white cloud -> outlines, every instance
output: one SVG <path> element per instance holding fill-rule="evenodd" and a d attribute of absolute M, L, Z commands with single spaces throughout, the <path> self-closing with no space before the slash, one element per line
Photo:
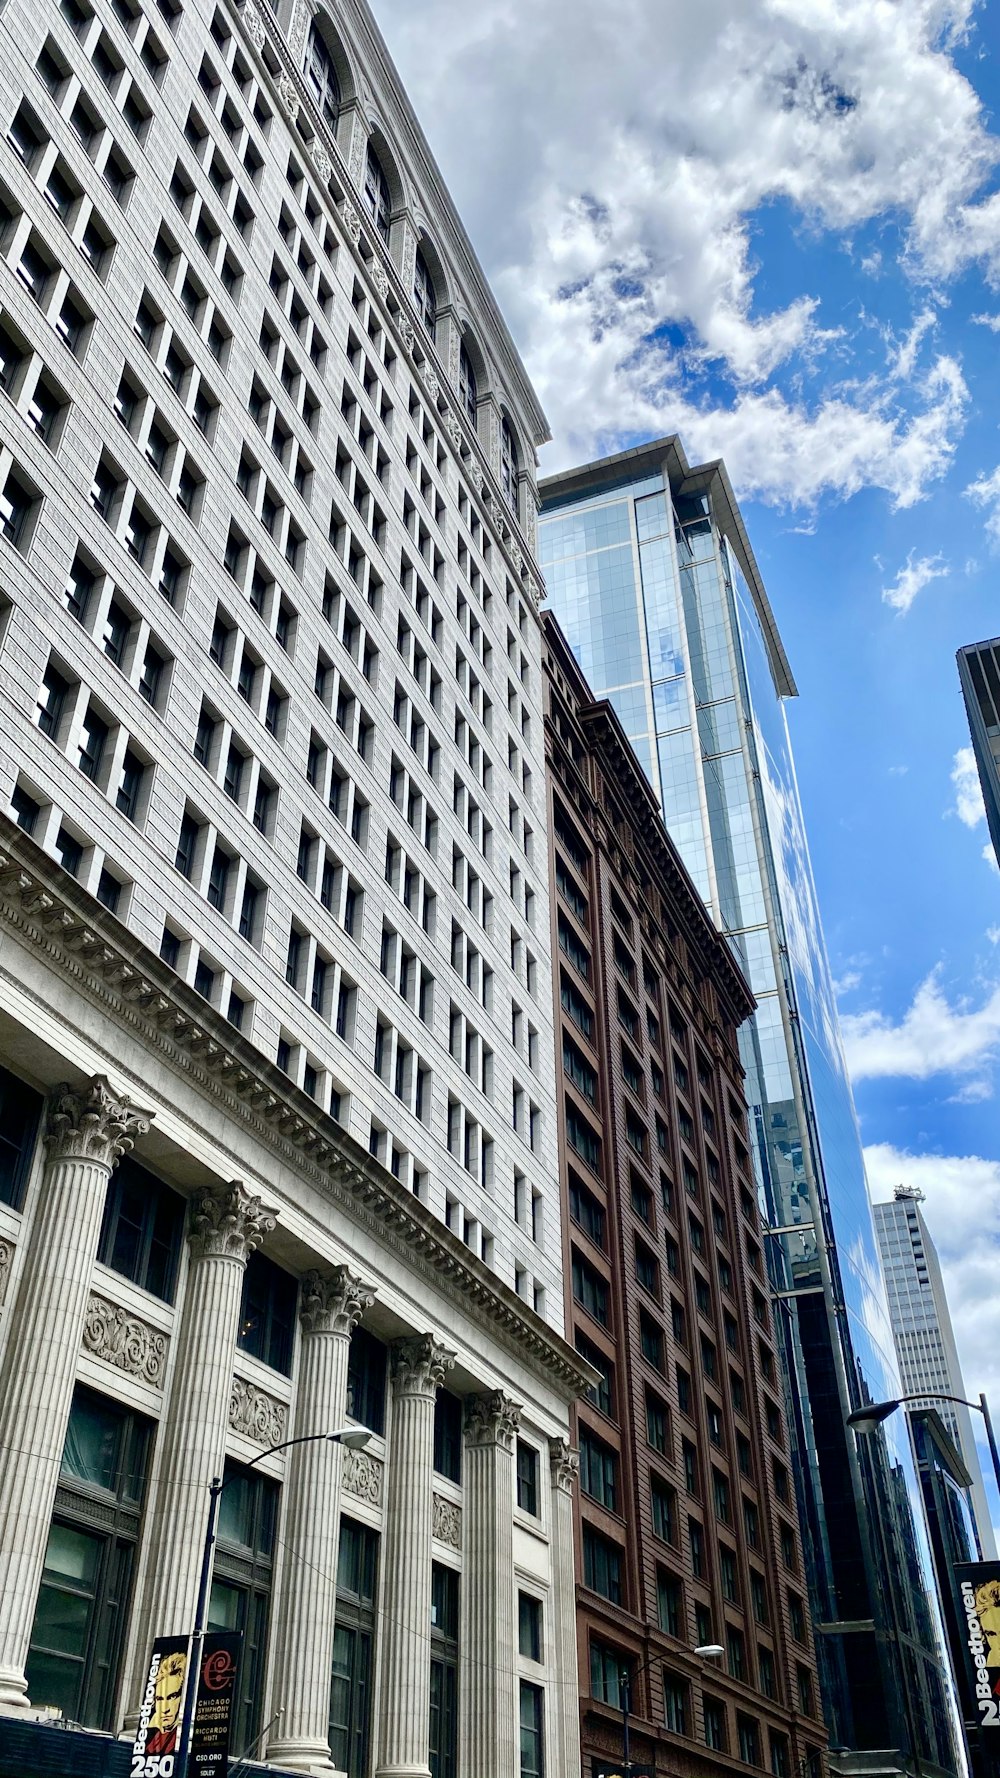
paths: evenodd
<path fill-rule="evenodd" d="M 940 969 L 935 969 L 920 984 L 908 1009 L 897 1023 L 875 1010 L 843 1015 L 841 1021 L 849 1070 L 853 1079 L 898 1078 L 925 1080 L 941 1073 L 988 1079 L 992 1063 L 1000 1050 L 1000 984 L 992 988 L 978 1009 L 963 998 L 951 1003 L 940 987 Z"/>
<path fill-rule="evenodd" d="M 941 554 L 915 558 L 915 551 L 911 549 L 904 565 L 899 569 L 892 585 L 882 589 L 881 599 L 902 615 L 909 611 L 918 593 L 935 579 L 947 577 L 949 570 Z"/>
<path fill-rule="evenodd" d="M 964 495 L 986 512 L 985 529 L 988 537 L 995 548 L 1000 548 L 1000 464 L 989 475 L 981 474 L 964 490 Z"/>
<path fill-rule="evenodd" d="M 984 326 L 994 332 L 1000 332 L 1000 314 L 979 313 L 971 316 L 970 319 L 973 324 Z"/>
<path fill-rule="evenodd" d="M 1000 1292 L 995 1288 L 1000 1250 L 1000 1161 L 969 1155 L 914 1154 L 882 1142 L 865 1148 L 865 1158 L 873 1199 L 891 1199 L 896 1183 L 920 1187 L 926 1198 L 921 1207 L 939 1253 L 967 1389 L 975 1397 L 982 1389 L 993 1397 L 1000 1389 Z"/>
<path fill-rule="evenodd" d="M 985 864 L 1000 875 L 1000 867 L 992 843 L 988 843 L 983 846 L 981 855 Z"/>
<path fill-rule="evenodd" d="M 909 766 L 904 764 L 891 765 L 888 769 L 889 775 L 893 777 L 901 777 L 907 775 L 909 771 Z"/>
<path fill-rule="evenodd" d="M 833 980 L 831 985 L 834 993 L 838 998 L 849 993 L 860 985 L 862 978 L 860 972 L 849 969 L 840 977 Z"/>
<path fill-rule="evenodd" d="M 986 936 L 989 942 L 995 946 L 1000 942 L 1000 926 L 993 925 L 986 929 Z"/>
<path fill-rule="evenodd" d="M 956 798 L 954 812 L 965 826 L 973 828 L 986 819 L 981 786 L 973 748 L 969 745 L 960 748 L 955 752 L 951 776 Z"/>
<path fill-rule="evenodd" d="M 1000 199 L 986 195 L 998 154 L 980 100 L 954 59 L 954 48 L 972 29 L 976 0 L 708 0 L 696 12 L 673 1 L 552 0 L 546 7 L 466 0 L 380 0 L 379 18 L 554 425 L 557 442 L 545 470 L 641 436 L 679 429 L 693 454 L 723 454 L 742 493 L 806 506 L 874 485 L 900 507 L 912 505 L 949 468 L 968 400 L 960 366 L 944 353 L 924 362 L 936 310 L 926 300 L 886 367 L 859 383 L 855 310 L 828 297 L 822 273 L 806 270 L 785 299 L 769 305 L 761 292 L 757 258 L 795 265 L 797 252 L 833 235 L 848 248 L 857 233 L 859 262 L 868 272 L 900 270 L 899 229 L 903 272 L 931 282 L 937 306 L 945 283 L 975 260 L 1000 279 Z M 884 220 L 892 226 L 874 246 L 869 233 Z"/>

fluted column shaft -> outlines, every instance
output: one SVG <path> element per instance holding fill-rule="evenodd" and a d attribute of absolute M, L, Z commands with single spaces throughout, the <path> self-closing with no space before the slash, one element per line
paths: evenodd
<path fill-rule="evenodd" d="M 185 1634 L 193 1628 L 211 1480 L 223 1472 L 233 1365 L 246 1260 L 275 1224 L 275 1217 L 237 1181 L 200 1191 L 192 1201 L 189 1234 L 191 1261 L 177 1339 L 177 1355 L 166 1412 L 161 1427 L 157 1481 L 146 1516 L 147 1559 L 143 1597 L 130 1640 L 131 1668 L 124 1695 L 131 1704 L 142 1680 L 149 1643 L 155 1636 Z"/>
<path fill-rule="evenodd" d="M 429 1717 L 434 1405 L 437 1389 L 455 1358 L 428 1335 L 398 1343 L 392 1354 L 392 1414 L 386 1535 L 380 1731 L 376 1778 L 429 1778 Z"/>
<path fill-rule="evenodd" d="M 342 1448 L 325 1441 L 296 1446 L 290 1453 L 285 1491 L 284 1560 L 275 1624 L 273 1706 L 283 1712 L 268 1745 L 268 1760 L 294 1771 L 333 1771 L 328 1740 L 330 1682 L 335 1612 L 342 1464 Z M 341 1266 L 326 1275 L 310 1271 L 303 1280 L 301 1355 L 293 1437 L 314 1438 L 342 1426 L 346 1409 L 349 1348 L 352 1329 L 375 1295 Z"/>
<path fill-rule="evenodd" d="M 551 1769 L 569 1773 L 580 1772 L 581 1766 L 579 1705 L 575 1680 L 578 1670 L 576 1610 L 573 1492 L 579 1470 L 579 1456 L 564 1439 L 550 1439 L 550 1450 L 553 1595 L 553 1615 L 552 1630 L 555 1671 L 562 1682 L 555 1689 L 555 1708 L 552 1719 L 559 1739 Z"/>
<path fill-rule="evenodd" d="M 64 1084 L 50 1098 L 45 1137 L 47 1157 L 15 1302 L 10 1306 L 11 1328 L 0 1373 L 0 1707 L 27 1705 L 25 1666 L 73 1392 L 94 1262 L 96 1257 L 108 1181 L 117 1161 L 149 1127 L 149 1115 L 135 1111 L 128 1099 L 114 1094 L 105 1078 L 97 1076 L 79 1092 Z"/>
<path fill-rule="evenodd" d="M 460 1701 L 462 1769 L 481 1778 L 507 1778 L 519 1768 L 518 1739 L 514 1554 L 513 1550 L 514 1442 L 520 1418 L 520 1407 L 500 1391 L 474 1398 L 468 1406 L 465 1433 L 464 1500 L 465 1557 Z"/>

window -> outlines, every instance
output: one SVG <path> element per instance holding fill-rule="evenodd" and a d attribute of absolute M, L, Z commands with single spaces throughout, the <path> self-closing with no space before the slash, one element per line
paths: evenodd
<path fill-rule="evenodd" d="M 27 531 L 29 518 L 37 504 L 37 494 L 13 468 L 0 495 L 0 533 L 14 547 L 22 551 L 27 543 Z"/>
<path fill-rule="evenodd" d="M 348 1415 L 381 1437 L 385 1433 L 385 1416 L 387 1352 L 384 1344 L 362 1326 L 357 1326 L 351 1336 L 348 1366 L 346 1409 Z"/>
<path fill-rule="evenodd" d="M 730 1495 L 728 1479 L 718 1470 L 713 1469 L 712 1476 L 713 1501 L 717 1518 L 724 1523 L 730 1523 L 731 1517 Z"/>
<path fill-rule="evenodd" d="M 445 1389 L 439 1388 L 435 1400 L 433 1469 L 438 1473 L 457 1483 L 461 1482 L 462 1428 L 463 1405 L 460 1399 Z"/>
<path fill-rule="evenodd" d="M 601 1505 L 613 1512 L 617 1510 L 617 1496 L 616 1481 L 617 1459 L 613 1450 L 586 1428 L 580 1428 L 580 1483 L 582 1490 Z"/>
<path fill-rule="evenodd" d="M 544 1690 L 521 1679 L 520 1684 L 520 1757 L 519 1770 L 520 1778 L 544 1778 Z"/>
<path fill-rule="evenodd" d="M 290 1375 L 297 1290 L 296 1280 L 261 1253 L 255 1251 L 248 1261 L 244 1278 L 238 1346 L 274 1369 Z"/>
<path fill-rule="evenodd" d="M 109 733 L 108 725 L 99 718 L 94 711 L 90 710 L 84 719 L 81 728 L 78 743 L 78 765 L 83 774 L 92 780 L 96 780 L 99 776 L 101 764 Z"/>
<path fill-rule="evenodd" d="M 391 208 L 391 196 L 388 183 L 379 160 L 370 144 L 367 150 L 364 184 L 364 197 L 379 234 L 387 244 L 389 239 Z"/>
<path fill-rule="evenodd" d="M 699 1578 L 704 1578 L 705 1568 L 704 1535 L 703 1527 L 697 1520 L 689 1519 L 688 1526 L 690 1555 L 693 1574 Z"/>
<path fill-rule="evenodd" d="M 520 1590 L 518 1596 L 518 1638 L 519 1652 L 522 1657 L 539 1663 L 542 1658 L 542 1606 L 540 1600 Z"/>
<path fill-rule="evenodd" d="M 760 1766 L 760 1736 L 757 1721 L 741 1715 L 737 1715 L 737 1733 L 740 1759 L 745 1763 L 754 1766 Z"/>
<path fill-rule="evenodd" d="M 763 1644 L 758 1646 L 758 1666 L 759 1686 L 762 1693 L 772 1699 L 777 1698 L 777 1682 L 773 1652 Z M 805 1711 L 807 1706 L 803 1703 L 802 1707 Z"/>
<path fill-rule="evenodd" d="M 7 1070 L 0 1068 L 0 1200 L 16 1210 L 21 1208 L 24 1189 L 35 1146 L 43 1102 L 40 1095 Z"/>
<path fill-rule="evenodd" d="M 613 1364 L 594 1343 L 578 1331 L 575 1337 L 575 1347 L 580 1356 L 600 1374 L 597 1383 L 586 1390 L 586 1398 L 604 1414 L 611 1416 L 613 1412 Z"/>
<path fill-rule="evenodd" d="M 595 1269 L 579 1254 L 574 1250 L 572 1258 L 572 1289 L 575 1300 L 602 1325 L 608 1325 L 608 1287 L 606 1282 Z"/>
<path fill-rule="evenodd" d="M 570 1215 L 597 1246 L 603 1248 L 605 1244 L 605 1211 L 597 1197 L 588 1189 L 574 1172 L 570 1169 L 568 1187 Z"/>
<path fill-rule="evenodd" d="M 725 1751 L 727 1744 L 726 1711 L 725 1706 L 720 1700 L 703 1695 L 703 1712 L 705 1744 L 714 1750 Z"/>
<path fill-rule="evenodd" d="M 500 437 L 501 459 L 501 486 L 505 501 L 516 519 L 518 515 L 518 474 L 519 470 L 518 451 L 513 431 L 505 416 L 501 422 Z"/>
<path fill-rule="evenodd" d="M 583 1530 L 583 1551 L 584 1585 L 616 1604 L 623 1603 L 621 1549 L 585 1523 Z"/>
<path fill-rule="evenodd" d="M 164 1301 L 173 1301 L 183 1230 L 185 1202 L 181 1196 L 127 1155 L 112 1174 L 108 1188 L 97 1256 L 103 1264 Z"/>
<path fill-rule="evenodd" d="M 648 1444 L 661 1455 L 665 1455 L 668 1447 L 668 1417 L 665 1405 L 660 1399 L 647 1390 L 646 1395 L 646 1434 Z"/>
<path fill-rule="evenodd" d="M 432 1570 L 429 1755 L 431 1778 L 457 1778 L 457 1698 L 458 1676 L 459 1578 L 458 1572 L 434 1562 Z"/>
<path fill-rule="evenodd" d="M 745 1682 L 747 1678 L 747 1668 L 744 1639 L 741 1631 L 730 1626 L 726 1631 L 727 1663 L 730 1676 L 741 1682 Z"/>
<path fill-rule="evenodd" d="M 590 1647 L 590 1666 L 591 1694 L 594 1698 L 611 1705 L 616 1709 L 621 1709 L 623 1675 L 628 1674 L 629 1666 L 627 1658 L 618 1652 L 591 1638 Z"/>
<path fill-rule="evenodd" d="M 650 1479 L 650 1489 L 653 1533 L 664 1542 L 672 1544 L 676 1542 L 676 1497 L 673 1489 L 654 1474 Z"/>
<path fill-rule="evenodd" d="M 660 1629 L 674 1638 L 682 1636 L 683 1610 L 683 1596 L 680 1582 L 666 1571 L 658 1567 L 657 1572 L 657 1614 Z"/>
<path fill-rule="evenodd" d="M 62 1458 L 58 1501 L 50 1529 L 26 1668 L 37 1704 L 57 1707 L 70 1720 L 95 1729 L 111 1729 L 130 1598 L 152 1429 L 145 1418 L 78 1384 L 73 1397 Z"/>
<path fill-rule="evenodd" d="M 363 1778 L 368 1769 L 378 1544 L 378 1533 L 344 1515 L 341 1519 L 337 1577 L 336 1621 L 331 1676 L 329 1738 L 333 1762 L 351 1778 Z"/>
<path fill-rule="evenodd" d="M 640 1344 L 643 1357 L 657 1370 L 663 1372 L 664 1366 L 663 1333 L 657 1323 L 644 1311 L 640 1311 Z"/>
<path fill-rule="evenodd" d="M 227 1459 L 224 1473 L 227 1485 L 220 1498 L 218 1538 L 208 1614 L 208 1629 L 242 1632 L 243 1641 L 233 1725 L 234 1742 L 238 1747 L 253 1744 L 261 1729 L 261 1708 L 279 1488 L 277 1483 Z"/>
<path fill-rule="evenodd" d="M 664 1699 L 664 1722 L 668 1731 L 681 1735 L 688 1734 L 688 1690 L 686 1682 L 678 1675 L 664 1668 L 663 1677 Z"/>
<path fill-rule="evenodd" d="M 517 1505 L 520 1510 L 535 1517 L 539 1516 L 538 1495 L 538 1479 L 539 1461 L 537 1451 L 523 1440 L 518 1439 L 516 1447 L 516 1483 Z"/>
<path fill-rule="evenodd" d="M 473 365 L 464 344 L 460 349 L 459 364 L 459 390 L 461 404 L 471 421 L 475 426 L 478 402 L 477 381 Z"/>
<path fill-rule="evenodd" d="M 418 317 L 425 327 L 431 339 L 434 339 L 436 323 L 436 299 L 433 281 L 422 252 L 418 248 L 415 259 L 413 296 Z"/>
<path fill-rule="evenodd" d="M 331 129 L 336 130 L 341 104 L 341 90 L 331 56 L 314 23 L 310 31 L 306 55 L 305 74 L 315 103 Z"/>

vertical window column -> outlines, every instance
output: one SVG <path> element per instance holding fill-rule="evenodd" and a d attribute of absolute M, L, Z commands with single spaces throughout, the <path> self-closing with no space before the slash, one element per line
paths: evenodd
<path fill-rule="evenodd" d="M 285 1555 L 276 1623 L 273 1694 L 285 1710 L 268 1743 L 268 1760 L 279 1766 L 307 1772 L 329 1762 L 329 1694 L 337 1583 L 330 1554 L 339 1545 L 342 1448 L 316 1438 L 344 1424 L 350 1340 L 354 1326 L 375 1298 L 375 1290 L 363 1284 L 343 1265 L 326 1274 L 312 1270 L 303 1277 L 300 1319 L 302 1338 L 293 1437 L 314 1439 L 291 1450 L 286 1484 Z"/>
<path fill-rule="evenodd" d="M 276 1217 L 236 1179 L 197 1191 L 192 1200 L 189 1230 L 190 1268 L 178 1333 L 174 1375 L 162 1427 L 159 1472 L 149 1514 L 144 1594 L 130 1641 L 131 1667 L 124 1694 L 127 1705 L 136 1708 L 152 1637 L 188 1633 L 194 1620 L 211 1480 L 223 1474 L 229 1405 L 245 1269 L 249 1257 L 275 1225 Z"/>
<path fill-rule="evenodd" d="M 109 1179 L 115 1163 L 149 1127 L 150 1118 L 113 1092 L 107 1080 L 98 1075 L 79 1092 L 58 1088 L 49 1103 L 45 1140 L 47 1156 L 16 1299 L 9 1307 L 10 1329 L 0 1376 L 0 1703 L 27 1706 L 25 1667 L 73 1393 L 77 1364 Z"/>
<path fill-rule="evenodd" d="M 380 1728 L 376 1778 L 402 1773 L 429 1778 L 430 1684 L 430 1624 L 432 1600 L 432 1550 L 434 1407 L 437 1390 L 454 1363 L 454 1355 L 428 1335 L 400 1341 L 392 1350 L 392 1403 L 386 1536 Z"/>
<path fill-rule="evenodd" d="M 460 1653 L 460 1717 L 463 1727 L 460 1767 L 484 1778 L 506 1778 L 517 1769 L 517 1697 L 514 1558 L 513 1554 L 514 1442 L 520 1420 L 521 1407 L 501 1391 L 473 1398 L 468 1405 L 465 1430 L 465 1574 L 463 1624 Z"/>
<path fill-rule="evenodd" d="M 551 1617 L 552 1648 L 550 1662 L 552 1671 L 560 1675 L 574 1671 L 576 1644 L 575 1552 L 573 1494 L 579 1478 L 579 1453 L 571 1449 L 568 1441 L 556 1438 L 549 1441 L 551 1490 L 551 1539 L 553 1586 Z M 554 1688 L 555 1707 L 551 1719 L 557 1743 L 552 1752 L 552 1771 L 577 1772 L 581 1766 L 579 1709 L 574 1687 L 561 1684 Z"/>

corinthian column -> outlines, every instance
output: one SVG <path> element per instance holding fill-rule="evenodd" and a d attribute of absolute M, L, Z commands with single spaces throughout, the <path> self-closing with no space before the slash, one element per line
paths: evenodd
<path fill-rule="evenodd" d="M 460 1689 L 462 1768 L 480 1778 L 509 1778 L 519 1765 L 516 1666 L 515 1584 L 513 1546 L 514 1471 L 513 1449 L 522 1409 L 500 1390 L 470 1400 L 465 1427 L 464 1510 L 465 1550 L 461 1684 Z"/>
<path fill-rule="evenodd" d="M 56 1089 L 49 1102 L 45 1139 L 47 1158 L 32 1222 L 0 1378 L 0 1707 L 26 1705 L 25 1665 L 73 1391 L 93 1267 L 97 1251 L 108 1181 L 117 1161 L 149 1127 L 151 1114 L 136 1112 L 127 1098 L 116 1095 L 105 1078 L 98 1075 L 79 1091 L 64 1085 Z"/>
<path fill-rule="evenodd" d="M 429 1778 L 429 1717 L 434 1405 L 436 1392 L 456 1357 L 428 1335 L 401 1341 L 392 1350 L 392 1408 L 386 1537 L 380 1733 L 376 1778 Z"/>
<path fill-rule="evenodd" d="M 549 1666 L 562 1682 L 553 1688 L 555 1703 L 554 1721 L 558 1737 L 553 1769 L 573 1774 L 581 1769 L 579 1704 L 576 1677 L 578 1670 L 576 1630 L 575 1561 L 573 1507 L 573 1492 L 579 1471 L 579 1456 L 564 1439 L 549 1439 L 551 1486 L 551 1541 L 553 1584 L 552 1660 Z"/>
<path fill-rule="evenodd" d="M 332 1772 L 328 1735 L 330 1684 L 334 1627 L 341 1488 L 342 1448 L 324 1441 L 297 1445 L 290 1453 L 285 1492 L 284 1562 L 275 1624 L 273 1706 L 284 1711 L 268 1746 L 268 1761 L 293 1771 Z M 346 1409 L 348 1360 L 351 1331 L 376 1294 L 341 1265 L 325 1275 L 313 1270 L 303 1277 L 301 1319 L 302 1339 L 293 1436 L 311 1439 L 342 1426 Z"/>
<path fill-rule="evenodd" d="M 155 1636 L 184 1634 L 193 1627 L 211 1480 L 223 1472 L 232 1371 L 244 1274 L 248 1257 L 274 1227 L 276 1217 L 238 1180 L 200 1190 L 191 1201 L 189 1226 L 190 1264 L 177 1341 L 177 1356 L 165 1416 L 161 1426 L 157 1483 L 146 1517 L 147 1563 L 142 1605 L 135 1618 L 130 1639 L 131 1665 L 125 1696 L 130 1702 L 141 1681 L 149 1643 Z"/>

